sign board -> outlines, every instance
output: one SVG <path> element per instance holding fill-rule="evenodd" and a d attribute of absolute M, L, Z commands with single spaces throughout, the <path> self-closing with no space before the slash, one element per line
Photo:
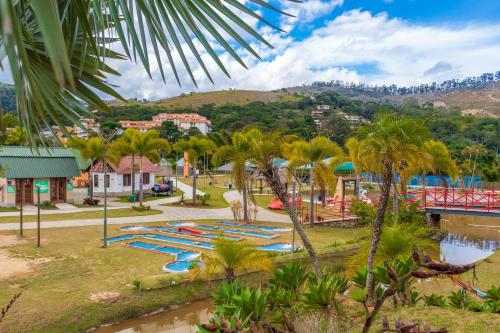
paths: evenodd
<path fill-rule="evenodd" d="M 7 188 L 7 193 L 15 193 L 15 189 L 14 186 L 10 185 L 8 185 Z"/>
<path fill-rule="evenodd" d="M 72 190 L 73 188 L 73 187 L 72 183 L 68 182 L 66 186 L 67 191 L 68 190 Z"/>
<path fill-rule="evenodd" d="M 41 194 L 45 193 L 49 193 L 49 181 L 47 180 L 35 180 L 34 183 L 34 192 L 37 193 L 38 186 L 39 188 L 40 186 L 40 192 Z"/>

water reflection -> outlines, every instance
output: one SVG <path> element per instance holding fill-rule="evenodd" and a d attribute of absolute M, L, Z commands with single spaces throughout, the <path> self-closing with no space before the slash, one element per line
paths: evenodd
<path fill-rule="evenodd" d="M 442 240 L 440 245 L 441 253 L 441 259 L 452 264 L 468 264 L 482 259 L 492 254 L 495 250 L 500 249 L 500 220 L 493 218 L 474 217 L 450 215 L 444 217 L 441 228 L 448 234 Z"/>
<path fill-rule="evenodd" d="M 213 307 L 211 301 L 206 301 L 200 301 L 165 312 L 141 318 L 137 318 L 125 321 L 119 324 L 101 328 L 92 332 L 96 333 L 196 333 L 196 324 L 202 322 L 207 322 L 210 317 Z"/>

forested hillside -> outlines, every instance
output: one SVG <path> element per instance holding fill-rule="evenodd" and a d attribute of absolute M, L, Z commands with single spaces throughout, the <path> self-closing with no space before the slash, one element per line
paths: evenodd
<path fill-rule="evenodd" d="M 10 112 L 15 111 L 16 107 L 16 100 L 14 86 L 1 83 L 0 84 L 0 105 L 4 112 Z"/>

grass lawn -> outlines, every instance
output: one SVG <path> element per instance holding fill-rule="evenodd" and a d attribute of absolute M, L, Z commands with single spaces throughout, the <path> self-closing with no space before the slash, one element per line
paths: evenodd
<path fill-rule="evenodd" d="M 0 304 L 6 304 L 13 294 L 22 290 L 23 293 L 0 325 L 0 332 L 79 332 L 98 325 L 148 313 L 172 305 L 176 305 L 208 297 L 218 286 L 218 282 L 197 281 L 185 284 L 179 281 L 185 278 L 164 273 L 161 269 L 162 265 L 173 259 L 169 255 L 128 248 L 118 243 L 112 244 L 106 249 L 101 248 L 102 226 L 45 229 L 42 234 L 42 248 L 37 249 L 35 245 L 35 230 L 25 230 L 27 242 L 5 248 L 16 257 L 30 259 L 45 259 L 29 273 L 0 280 Z M 355 240 L 360 231 L 327 227 L 319 227 L 305 230 L 322 255 L 321 261 L 323 265 L 332 267 L 341 264 L 352 251 L 341 247 L 332 249 L 328 246 L 334 242 L 340 243 Z M 270 274 L 258 272 L 243 276 L 241 280 L 251 285 L 257 285 L 266 281 Z M 90 299 L 91 295 L 104 292 L 119 293 L 119 297 L 116 301 L 96 302 Z M 257 244 L 291 240 L 291 233 L 272 240 L 250 239 Z M 141 279 L 150 290 L 137 291 L 132 288 L 132 281 L 137 278 Z M 109 236 L 124 234 L 118 230 L 121 225 L 112 225 L 109 229 Z M 273 258 L 278 261 L 288 260 L 289 254 Z M 214 220 L 205 220 L 198 223 L 215 224 Z M 307 255 L 303 252 L 297 255 L 299 261 Z"/>
<path fill-rule="evenodd" d="M 201 175 L 197 180 L 197 190 L 210 194 L 210 198 L 207 202 L 207 206 L 202 207 L 205 208 L 224 208 L 229 207 L 229 203 L 224 199 L 223 194 L 229 190 L 228 188 L 224 188 L 220 177 L 218 178 L 217 185 L 208 186 L 210 178 L 205 179 L 205 184 Z M 192 178 L 183 178 L 178 180 L 190 186 L 192 186 Z M 170 203 L 166 205 L 171 205 Z M 196 201 L 199 202 L 199 200 Z"/>
<path fill-rule="evenodd" d="M 40 216 L 42 221 L 56 221 L 88 219 L 95 219 L 103 217 L 103 210 L 94 211 L 73 213 L 49 214 L 44 214 Z M 152 210 L 141 212 L 135 210 L 131 208 L 122 208 L 120 209 L 114 209 L 108 210 L 108 217 L 111 218 L 122 217 L 151 215 L 160 214 L 161 212 L 160 210 L 150 209 Z M 10 223 L 19 221 L 19 216 L 10 216 L 6 217 L 0 217 L 0 223 Z M 24 215 L 23 220 L 25 222 L 37 222 L 37 215 Z"/>
<path fill-rule="evenodd" d="M 10 207 L 0 207 L 0 212 L 13 212 L 18 211 L 20 210 L 14 207 L 8 208 Z"/>

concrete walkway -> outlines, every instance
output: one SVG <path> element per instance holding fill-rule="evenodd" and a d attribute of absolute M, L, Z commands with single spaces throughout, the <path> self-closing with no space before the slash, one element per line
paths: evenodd
<path fill-rule="evenodd" d="M 230 220 L 234 219 L 230 208 L 211 209 L 207 208 L 194 208 L 167 206 L 160 205 L 166 203 L 171 203 L 179 201 L 181 197 L 168 197 L 170 198 L 161 199 L 148 202 L 152 209 L 162 210 L 161 214 L 142 216 L 135 216 L 115 218 L 108 218 L 109 225 L 126 223 L 135 224 L 153 222 L 163 222 L 179 220 L 221 219 Z M 100 219 L 70 220 L 62 221 L 41 221 L 41 228 L 53 228 L 66 227 L 89 226 L 102 225 L 103 221 L 101 217 Z M 268 221 L 286 223 L 290 223 L 290 218 L 286 215 L 273 213 L 258 206 L 257 220 L 262 221 Z M 241 194 L 237 191 L 233 190 L 224 193 L 224 199 L 229 202 L 236 200 L 241 200 Z M 15 230 L 19 228 L 19 222 L 13 223 L 0 223 L 0 230 Z M 185 194 L 192 191 L 191 186 L 178 181 L 178 188 L 184 191 Z M 23 224 L 25 229 L 35 229 L 37 226 L 36 222 L 27 222 Z M 184 199 L 191 199 L 191 196 L 184 195 Z M 204 194 L 202 191 L 196 191 L 200 194 Z M 83 211 L 89 211 L 89 210 L 83 207 Z"/>

